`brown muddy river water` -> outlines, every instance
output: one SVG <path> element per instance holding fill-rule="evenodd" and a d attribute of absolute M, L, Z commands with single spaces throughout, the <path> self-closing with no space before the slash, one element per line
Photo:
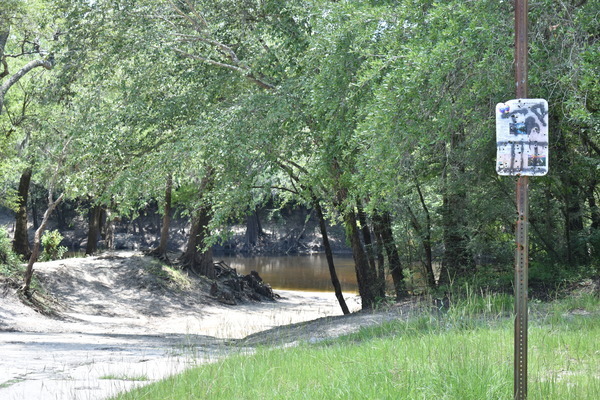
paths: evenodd
<path fill-rule="evenodd" d="M 246 274 L 253 270 L 257 271 L 261 277 L 275 289 L 286 290 L 315 291 L 333 291 L 327 261 L 324 254 L 315 254 L 313 255 L 266 256 L 251 256 L 247 257 L 239 256 L 230 257 L 217 255 L 213 256 L 216 261 L 222 260 L 239 273 Z M 354 263 L 351 256 L 334 256 L 336 271 L 344 293 L 358 293 Z"/>

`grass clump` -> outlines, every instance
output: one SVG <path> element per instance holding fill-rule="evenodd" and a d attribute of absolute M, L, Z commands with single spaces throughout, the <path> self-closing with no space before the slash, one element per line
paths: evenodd
<path fill-rule="evenodd" d="M 159 279 L 162 285 L 174 290 L 183 291 L 191 289 L 193 286 L 192 282 L 188 276 L 181 270 L 165 264 L 157 260 L 152 260 L 146 269 L 150 274 Z"/>
<path fill-rule="evenodd" d="M 104 380 L 114 380 L 133 381 L 131 382 L 138 381 L 149 381 L 148 377 L 144 375 L 137 376 L 117 375 L 113 374 L 110 374 L 99 377 L 99 379 Z"/>
<path fill-rule="evenodd" d="M 454 399 L 459 400 L 512 399 L 513 371 L 513 318 L 497 318 L 505 313 L 509 298 L 493 297 L 479 301 L 464 299 L 465 303 L 456 303 L 447 314 L 425 313 L 405 321 L 397 320 L 362 329 L 357 333 L 314 345 L 306 344 L 291 348 L 264 348 L 249 356 L 237 355 L 215 363 L 195 368 L 157 383 L 120 395 L 118 399 L 401 399 Z M 555 302 L 548 306 L 548 315 L 564 315 L 564 310 L 585 308 L 589 314 L 571 313 L 568 318 L 540 318 L 531 322 L 529 332 L 529 399 L 600 399 L 600 346 L 597 339 L 600 335 L 599 301 L 597 297 Z M 460 321 L 472 318 L 490 323 L 461 324 Z"/>

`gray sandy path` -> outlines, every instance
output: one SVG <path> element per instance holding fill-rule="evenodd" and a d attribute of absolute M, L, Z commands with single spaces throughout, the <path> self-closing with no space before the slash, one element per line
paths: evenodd
<path fill-rule="evenodd" d="M 77 314 L 78 319 L 64 320 L 49 319 L 26 310 L 11 310 L 12 321 L 5 313 L 4 321 L 15 323 L 22 319 L 25 330 L 0 331 L 0 400 L 36 399 L 85 400 L 105 399 L 132 388 L 159 380 L 198 364 L 214 361 L 233 352 L 246 352 L 252 349 L 237 346 L 238 339 L 279 326 L 313 320 L 320 317 L 338 315 L 340 311 L 333 294 L 320 293 L 280 292 L 284 298 L 275 303 L 260 303 L 235 307 L 215 306 L 205 307 L 201 313 L 163 317 L 129 318 L 111 318 Z"/>
<path fill-rule="evenodd" d="M 241 338 L 277 327 L 341 314 L 341 309 L 333 293 L 276 291 L 281 297 L 277 301 L 247 302 L 233 306 L 221 304 L 202 290 L 203 280 L 197 280 L 183 288 L 172 288 L 152 274 L 148 273 L 153 261 L 139 253 L 120 252 L 79 259 L 68 259 L 36 264 L 36 274 L 47 289 L 58 314 L 55 318 L 43 315 L 19 302 L 14 288 L 0 285 L 0 400 L 77 400 L 106 399 L 122 391 L 159 380 L 197 364 L 213 361 L 232 353 L 252 351 Z M 348 295 L 349 306 L 355 311 L 360 308 L 357 295 Z"/>
<path fill-rule="evenodd" d="M 119 392 L 169 376 L 197 363 L 210 361 L 222 354 L 222 342 L 212 338 L 197 338 L 179 335 L 165 336 L 117 335 L 95 334 L 56 333 L 0 332 L 0 346 L 2 350 L 2 360 L 0 364 L 0 382 L 5 382 L 0 390 L 0 399 L 101 399 L 114 395 Z M 185 342 L 202 342 L 202 348 L 186 347 Z"/>

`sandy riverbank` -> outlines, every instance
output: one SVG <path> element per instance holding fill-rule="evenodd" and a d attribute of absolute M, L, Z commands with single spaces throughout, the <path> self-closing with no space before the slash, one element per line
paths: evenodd
<path fill-rule="evenodd" d="M 218 303 L 199 290 L 166 290 L 164 286 L 149 284 L 147 278 L 141 279 L 139 270 L 148 259 L 137 253 L 64 260 L 36 264 L 36 271 L 54 301 L 58 317 L 48 317 L 20 303 L 13 290 L 5 286 L 0 293 L 0 346 L 2 350 L 0 361 L 0 399 L 104 399 L 120 391 L 157 380 L 196 364 L 213 360 L 235 351 L 251 351 L 240 339 L 272 328 L 342 314 L 334 293 L 275 291 L 282 297 L 274 302 L 252 302 L 230 306 Z M 353 311 L 361 308 L 356 295 L 349 295 L 348 302 Z M 143 285 L 132 286 L 132 282 L 143 282 Z"/>

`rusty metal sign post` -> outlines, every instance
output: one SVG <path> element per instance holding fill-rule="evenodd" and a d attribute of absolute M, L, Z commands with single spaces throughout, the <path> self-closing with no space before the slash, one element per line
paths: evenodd
<path fill-rule="evenodd" d="M 518 217 L 516 227 L 515 274 L 515 312 L 514 335 L 514 400 L 523 400 L 527 399 L 528 328 L 528 264 L 529 176 L 540 176 L 548 173 L 548 105 L 545 99 L 528 99 L 527 74 L 527 60 L 528 44 L 527 40 L 528 0 L 515 0 L 515 65 L 516 99 L 496 105 L 496 122 L 497 152 L 496 169 L 499 175 L 518 176 L 516 188 L 516 200 Z"/>
<path fill-rule="evenodd" d="M 528 317 L 528 225 L 529 206 L 528 202 L 529 192 L 529 177 L 521 175 L 518 179 L 516 191 L 518 216 L 516 228 L 515 284 L 515 307 L 514 342 L 514 400 L 525 400 L 527 395 Z M 527 62 L 528 44 L 527 37 L 528 31 L 527 27 L 528 17 L 528 0 L 515 0 L 515 70 L 516 98 L 527 98 L 528 94 L 527 77 Z"/>

